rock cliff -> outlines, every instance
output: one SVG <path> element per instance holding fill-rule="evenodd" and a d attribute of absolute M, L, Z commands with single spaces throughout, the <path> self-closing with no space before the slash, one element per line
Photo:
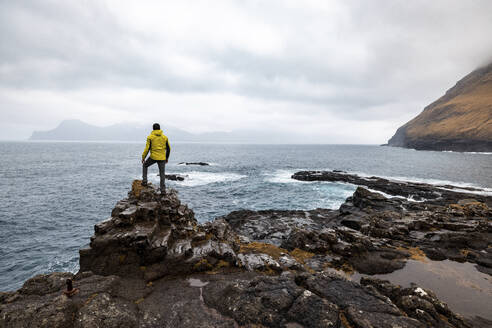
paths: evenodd
<path fill-rule="evenodd" d="M 415 202 L 400 198 L 388 198 L 360 187 L 338 210 L 319 209 L 308 211 L 237 211 L 202 225 L 198 224 L 191 209 L 181 203 L 176 193 L 171 190 L 163 197 L 157 194 L 153 186 L 143 187 L 135 180 L 127 198 L 117 203 L 109 219 L 96 225 L 89 248 L 80 250 L 80 269 L 79 273 L 52 273 L 31 278 L 17 291 L 0 293 L 0 327 L 485 327 L 492 322 L 482 318 L 465 318 L 454 312 L 430 290 L 414 285 L 403 287 L 365 275 L 359 282 L 348 280 L 341 270 L 372 274 L 399 270 L 415 255 L 474 263 L 484 272 L 491 274 L 492 263 L 490 198 L 467 200 L 444 196 L 441 200 Z M 314 179 L 329 175 L 318 172 L 300 172 L 295 178 Z M 78 291 L 71 296 L 63 294 L 68 278 Z"/>
<path fill-rule="evenodd" d="M 411 148 L 419 150 L 439 150 L 492 152 L 492 63 L 474 71 L 457 82 L 455 86 L 447 91 L 445 95 L 426 107 L 422 113 L 398 129 L 393 137 L 388 141 L 388 145 L 393 146 Z"/>

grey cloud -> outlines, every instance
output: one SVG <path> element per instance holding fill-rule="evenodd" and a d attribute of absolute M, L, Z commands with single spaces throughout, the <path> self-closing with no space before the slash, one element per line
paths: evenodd
<path fill-rule="evenodd" d="M 117 16 L 109 5 L 96 1 L 84 2 L 0 1 L 0 87 L 11 88 L 63 91 L 74 89 L 121 87 L 160 90 L 175 93 L 231 93 L 268 102 L 291 102 L 294 109 L 297 104 L 312 104 L 310 115 L 319 112 L 330 112 L 347 119 L 362 120 L 395 119 L 412 109 L 416 113 L 422 109 L 411 107 L 435 99 L 460 78 L 476 67 L 492 59 L 492 40 L 489 35 L 492 28 L 492 1 L 340 1 L 340 17 L 325 17 L 325 11 L 311 8 L 289 8 L 281 2 L 233 2 L 239 10 L 254 15 L 280 33 L 284 40 L 283 49 L 277 54 L 260 54 L 232 44 L 220 49 L 208 45 L 207 40 L 183 40 L 178 44 L 152 37 L 152 31 L 136 31 Z M 211 69 L 203 75 L 182 75 L 159 61 L 153 53 L 156 43 L 161 43 L 163 55 L 190 56 Z M 237 79 L 232 83 L 224 79 L 224 74 L 230 74 Z M 339 24 L 331 24 L 331 18 L 336 18 Z"/>

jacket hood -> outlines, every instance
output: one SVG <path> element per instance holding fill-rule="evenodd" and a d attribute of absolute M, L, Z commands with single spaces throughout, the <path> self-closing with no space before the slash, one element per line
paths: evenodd
<path fill-rule="evenodd" d="M 153 130 L 151 134 L 158 136 L 159 136 L 163 135 L 163 131 L 161 130 Z"/>

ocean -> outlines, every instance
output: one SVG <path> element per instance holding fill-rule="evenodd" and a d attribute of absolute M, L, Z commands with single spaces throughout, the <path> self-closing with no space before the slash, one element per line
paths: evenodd
<path fill-rule="evenodd" d="M 223 144 L 173 143 L 170 161 L 166 168 L 166 174 L 178 173 L 187 177 L 183 182 L 168 181 L 167 186 L 178 190 L 181 200 L 194 210 L 198 222 L 205 222 L 238 209 L 292 209 L 337 208 L 356 189 L 353 185 L 323 182 L 298 182 L 289 177 L 298 170 L 327 170 L 338 169 L 362 175 L 372 175 L 432 183 L 482 187 L 492 194 L 492 154 L 419 151 L 397 148 L 362 145 L 259 145 Z M 14 290 L 20 287 L 25 280 L 37 274 L 58 271 L 78 271 L 78 250 L 87 246 L 95 224 L 109 217 L 115 203 L 126 196 L 133 179 L 141 178 L 141 153 L 144 147 L 142 143 L 52 142 L 0 142 L 0 291 Z M 149 168 L 149 181 L 158 183 L 157 165 Z M 185 166 L 179 162 L 209 162 L 211 166 Z"/>

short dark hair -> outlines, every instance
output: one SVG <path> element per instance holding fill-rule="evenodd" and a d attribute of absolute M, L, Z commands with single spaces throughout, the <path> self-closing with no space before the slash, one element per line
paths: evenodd
<path fill-rule="evenodd" d="M 153 130 L 160 130 L 160 126 L 159 123 L 154 123 L 153 126 Z"/>

